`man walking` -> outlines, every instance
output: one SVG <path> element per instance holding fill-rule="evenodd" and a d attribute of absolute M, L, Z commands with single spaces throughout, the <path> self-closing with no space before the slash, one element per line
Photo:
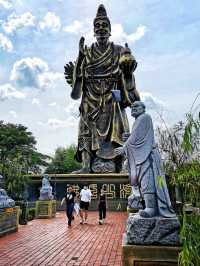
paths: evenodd
<path fill-rule="evenodd" d="M 81 190 L 80 195 L 80 215 L 81 219 L 80 224 L 87 223 L 88 213 L 89 203 L 90 205 L 92 193 L 91 192 L 87 185 L 84 185 L 84 188 Z"/>
<path fill-rule="evenodd" d="M 67 189 L 66 195 L 65 196 L 62 200 L 61 205 L 65 202 L 64 201 L 66 202 L 66 213 L 68 220 L 68 227 L 71 227 L 71 225 L 73 214 L 74 206 L 74 202 L 76 195 L 76 193 L 74 191 L 72 186 L 70 185 Z"/>

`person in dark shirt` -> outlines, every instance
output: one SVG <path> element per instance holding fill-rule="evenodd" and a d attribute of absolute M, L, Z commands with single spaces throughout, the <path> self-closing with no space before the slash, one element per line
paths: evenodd
<path fill-rule="evenodd" d="M 103 224 L 106 217 L 106 213 L 107 205 L 106 195 L 105 195 L 103 190 L 101 189 L 99 197 L 99 202 L 98 206 L 99 212 L 99 224 L 101 225 Z"/>
<path fill-rule="evenodd" d="M 71 227 L 72 217 L 73 217 L 74 203 L 76 197 L 76 193 L 74 191 L 72 186 L 69 186 L 67 189 L 67 191 L 65 197 L 62 199 L 61 206 L 64 202 L 65 200 L 66 206 L 66 213 L 68 220 L 68 227 Z"/>

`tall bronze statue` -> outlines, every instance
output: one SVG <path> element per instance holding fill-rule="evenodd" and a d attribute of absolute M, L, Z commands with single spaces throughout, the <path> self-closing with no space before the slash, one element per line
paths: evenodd
<path fill-rule="evenodd" d="M 136 89 L 135 80 L 133 73 L 137 67 L 137 63 L 130 50 L 127 43 L 124 48 L 109 41 L 111 34 L 111 25 L 104 6 L 100 5 L 97 10 L 97 14 L 94 20 L 94 35 L 97 41 L 88 48 L 84 43 L 84 37 L 81 37 L 79 44 L 79 52 L 78 57 L 75 63 L 69 62 L 65 67 L 65 78 L 72 88 L 71 97 L 75 100 L 81 98 L 81 103 L 79 108 L 80 112 L 80 117 L 78 139 L 78 146 L 75 158 L 82 163 L 82 169 L 77 172 L 84 173 L 94 172 L 98 173 L 113 172 L 120 172 L 122 160 L 120 156 L 116 157 L 114 149 L 123 145 L 123 141 L 122 136 L 129 133 L 129 125 L 125 109 L 135 101 L 140 99 L 139 95 Z"/>

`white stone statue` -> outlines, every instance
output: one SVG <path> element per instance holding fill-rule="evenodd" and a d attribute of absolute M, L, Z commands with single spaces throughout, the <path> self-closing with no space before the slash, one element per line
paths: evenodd
<path fill-rule="evenodd" d="M 40 190 L 40 195 L 39 200 L 51 200 L 53 199 L 52 190 L 52 186 L 50 184 L 49 180 L 49 176 L 46 174 L 44 174 L 42 181 L 42 188 Z"/>
<path fill-rule="evenodd" d="M 145 202 L 145 209 L 139 211 L 139 216 L 148 218 L 150 217 L 159 216 L 167 218 L 171 218 L 176 217 L 175 212 L 173 211 L 167 187 L 164 173 L 162 167 L 160 155 L 154 139 L 154 131 L 151 116 L 145 113 L 145 105 L 141 101 L 137 101 L 132 104 L 131 109 L 131 114 L 135 119 L 132 129 L 132 131 L 129 137 L 123 146 L 115 149 L 116 155 L 125 155 L 128 160 L 128 168 L 131 186 L 138 186 L 141 195 Z"/>
<path fill-rule="evenodd" d="M 15 206 L 15 201 L 9 197 L 4 189 L 0 188 L 0 209 L 9 208 L 10 208 Z"/>

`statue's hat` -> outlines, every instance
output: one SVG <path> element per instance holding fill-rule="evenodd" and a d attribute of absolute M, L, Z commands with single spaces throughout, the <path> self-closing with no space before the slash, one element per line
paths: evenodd
<path fill-rule="evenodd" d="M 94 20 L 94 25 L 97 19 L 106 19 L 109 24 L 111 30 L 111 26 L 109 18 L 108 18 L 106 10 L 103 4 L 100 4 L 97 10 L 97 12 L 96 16 Z"/>

